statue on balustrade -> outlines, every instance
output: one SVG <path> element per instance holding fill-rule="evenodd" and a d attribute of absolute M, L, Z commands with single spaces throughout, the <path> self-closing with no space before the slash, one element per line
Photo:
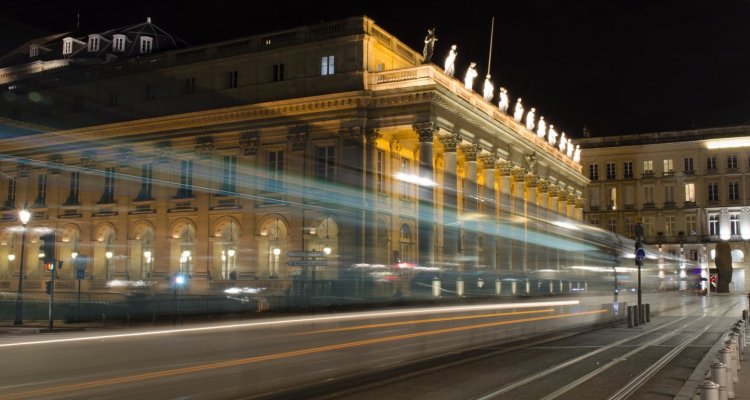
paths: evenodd
<path fill-rule="evenodd" d="M 567 141 L 566 137 L 565 132 L 562 132 L 560 136 L 559 149 L 564 155 L 566 152 Z M 553 130 L 553 126 L 550 126 L 550 132 L 554 131 Z"/>
<path fill-rule="evenodd" d="M 423 56 L 424 56 L 423 64 L 429 64 L 433 55 L 434 47 L 435 43 L 438 39 L 435 35 L 435 28 L 431 28 L 433 29 L 428 29 L 428 32 L 424 40 Z"/>
<path fill-rule="evenodd" d="M 491 75 L 487 73 L 486 78 L 484 83 L 483 92 L 483 96 L 485 100 L 486 101 L 491 102 L 493 97 L 494 97 L 494 86 L 491 80 Z"/>
<path fill-rule="evenodd" d="M 509 107 L 509 100 L 508 96 L 507 91 L 505 88 L 501 87 L 499 90 L 499 99 L 498 106 L 500 111 L 506 114 Z"/>
<path fill-rule="evenodd" d="M 533 132 L 535 125 L 535 109 L 533 106 L 528 113 L 526 115 L 526 126 L 529 131 Z"/>
<path fill-rule="evenodd" d="M 538 122 L 537 132 L 537 136 L 540 138 L 544 138 L 546 134 L 546 123 L 543 116 L 540 116 L 540 118 Z"/>
<path fill-rule="evenodd" d="M 475 67 L 476 67 L 476 63 L 472 61 L 466 72 L 464 80 L 465 86 L 468 90 L 473 90 L 473 84 L 474 80 L 478 75 L 478 74 Z"/>
<path fill-rule="evenodd" d="M 522 120 L 524 112 L 524 108 L 522 104 L 522 98 L 519 97 L 516 104 L 514 108 L 514 114 L 513 116 L 514 120 L 520 123 Z"/>
<path fill-rule="evenodd" d="M 457 45 L 452 45 L 448 55 L 445 60 L 444 65 L 444 70 L 446 75 L 453 77 L 455 73 L 455 62 L 457 55 Z"/>

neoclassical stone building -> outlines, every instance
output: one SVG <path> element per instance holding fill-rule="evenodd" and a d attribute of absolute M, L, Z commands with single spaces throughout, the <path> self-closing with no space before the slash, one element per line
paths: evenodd
<path fill-rule="evenodd" d="M 690 261 L 699 262 L 704 268 L 714 268 L 713 256 L 717 241 L 726 240 L 731 243 L 734 269 L 733 290 L 744 291 L 747 286 L 747 255 L 749 251 L 747 240 L 750 236 L 750 193 L 748 183 L 750 169 L 750 126 L 736 126 L 683 131 L 650 133 L 582 139 L 576 142 L 584 148 L 582 160 L 584 172 L 590 180 L 584 209 L 585 219 L 592 224 L 628 237 L 634 237 L 633 227 L 638 222 L 642 223 L 645 233 L 645 241 L 661 248 L 663 252 L 683 256 Z"/>
<path fill-rule="evenodd" d="M 22 230 L 16 213 L 26 205 L 33 215 L 26 231 L 24 258 L 27 290 L 42 290 L 46 274 L 39 260 L 39 236 L 51 230 L 57 232 L 57 259 L 86 270 L 83 291 L 109 290 L 112 281 L 162 281 L 180 272 L 190 276 L 190 291 L 203 292 L 227 287 L 233 279 L 283 290 L 296 277 L 313 275 L 319 281 L 333 280 L 352 265 L 391 265 L 397 262 L 454 269 L 522 270 L 543 267 L 529 263 L 529 251 L 511 245 L 544 220 L 582 219 L 582 193 L 588 181 L 578 163 L 434 65 L 421 65 L 421 56 L 364 16 L 197 47 L 183 47 L 177 41 L 156 52 L 156 38 L 146 45 L 149 29 L 139 29 L 137 34 L 115 30 L 80 38 L 61 37 L 33 44 L 27 59 L 0 70 L 2 124 L 36 134 L 0 140 L 0 202 L 0 287 L 14 290 L 20 267 Z M 75 268 L 62 268 L 59 289 L 74 289 Z M 506 221 L 510 233 L 501 230 L 497 221 Z M 114 45 L 139 46 L 116 52 Z M 86 51 L 96 39 L 96 51 Z"/>

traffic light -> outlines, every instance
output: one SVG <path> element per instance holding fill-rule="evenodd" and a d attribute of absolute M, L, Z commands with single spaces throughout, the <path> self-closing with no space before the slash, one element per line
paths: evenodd
<path fill-rule="evenodd" d="M 55 254 L 56 236 L 54 232 L 47 234 L 40 237 L 43 242 L 43 249 L 44 257 L 43 261 L 45 265 L 54 265 L 55 259 Z"/>
<path fill-rule="evenodd" d="M 46 293 L 49 295 L 51 295 L 52 291 L 52 285 L 51 281 L 46 281 L 45 283 L 46 289 Z"/>

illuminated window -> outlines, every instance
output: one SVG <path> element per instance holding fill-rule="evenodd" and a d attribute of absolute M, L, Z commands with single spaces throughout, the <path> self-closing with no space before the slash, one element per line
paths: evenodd
<path fill-rule="evenodd" d="M 719 223 L 719 215 L 717 214 L 711 214 L 713 215 L 709 215 L 709 235 L 713 235 L 715 236 L 720 234 Z"/>
<path fill-rule="evenodd" d="M 411 169 L 410 160 L 402 157 L 401 162 L 400 172 L 406 176 L 411 175 Z M 410 187 L 408 182 L 401 180 L 400 187 L 400 194 L 402 199 L 408 199 L 410 196 Z"/>
<path fill-rule="evenodd" d="M 665 221 L 665 234 L 668 236 L 672 236 L 676 235 L 676 217 L 674 216 L 666 216 L 664 217 Z"/>
<path fill-rule="evenodd" d="M 377 150 L 376 171 L 376 189 L 378 193 L 386 193 L 385 187 L 386 183 L 385 182 L 385 152 L 382 150 Z"/>
<path fill-rule="evenodd" d="M 589 176 L 590 180 L 594 181 L 598 180 L 598 164 L 592 164 L 590 165 L 589 166 Z"/>
<path fill-rule="evenodd" d="M 669 173 L 674 172 L 673 160 L 671 159 L 664 159 L 663 162 L 663 168 L 664 166 L 663 172 L 665 173 Z"/>
<path fill-rule="evenodd" d="M 685 185 L 685 201 L 688 202 L 695 202 L 695 184 L 693 183 L 688 183 L 686 184 Z"/>
<path fill-rule="evenodd" d="M 687 235 L 694 236 L 697 234 L 697 219 L 696 215 L 686 215 L 685 218 L 685 223 Z"/>
<path fill-rule="evenodd" d="M 617 189 L 613 187 L 609 189 L 609 194 L 608 209 L 611 210 L 616 210 L 617 208 Z"/>
<path fill-rule="evenodd" d="M 643 170 L 644 174 L 653 174 L 653 161 L 651 160 L 644 160 L 643 163 Z"/>
<path fill-rule="evenodd" d="M 114 52 L 125 52 L 126 37 L 125 35 L 119 34 L 114 34 L 113 37 L 112 47 Z"/>
<path fill-rule="evenodd" d="M 329 55 L 331 56 L 323 56 L 321 59 L 321 75 L 324 76 L 329 75 L 333 75 L 335 71 L 335 60 L 333 55 Z"/>
<path fill-rule="evenodd" d="M 143 54 L 149 54 L 152 52 L 153 46 L 153 38 L 146 36 L 141 36 L 140 39 L 140 53 Z"/>
<path fill-rule="evenodd" d="M 63 52 L 62 50 L 63 55 L 71 55 L 73 52 L 73 45 L 74 39 L 72 38 L 67 38 L 63 39 Z"/>
<path fill-rule="evenodd" d="M 740 214 L 738 213 L 731 213 L 730 216 L 730 223 L 731 235 L 739 235 L 741 234 L 740 227 Z"/>

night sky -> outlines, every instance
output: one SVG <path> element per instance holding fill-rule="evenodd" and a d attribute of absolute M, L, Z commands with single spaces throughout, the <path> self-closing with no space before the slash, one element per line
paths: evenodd
<path fill-rule="evenodd" d="M 487 70 L 491 17 L 496 16 L 491 72 L 496 87 L 503 86 L 509 90 L 512 106 L 520 95 L 527 107 L 536 106 L 537 113 L 572 137 L 580 137 L 584 124 L 596 136 L 750 124 L 750 1 L 633 1 L 619 0 L 561 1 L 495 1 L 486 9 L 467 2 L 349 1 L 272 2 L 119 0 L 93 1 L 31 1 L 5 0 L 0 17 L 0 53 L 4 53 L 33 38 L 44 34 L 75 30 L 78 11 L 80 16 L 79 36 L 143 22 L 148 15 L 156 25 L 194 45 L 364 14 L 420 53 L 427 28 L 435 27 L 438 40 L 433 61 L 440 66 L 451 44 L 458 44 L 457 76 L 462 78 L 469 61 L 476 61 L 481 79 Z"/>

